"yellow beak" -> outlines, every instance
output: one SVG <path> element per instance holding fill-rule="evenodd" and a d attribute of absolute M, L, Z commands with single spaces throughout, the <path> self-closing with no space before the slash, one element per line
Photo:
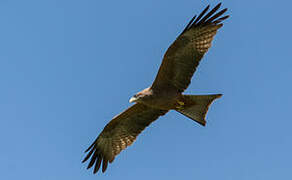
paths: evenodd
<path fill-rule="evenodd" d="M 138 99 L 134 97 L 131 97 L 129 101 L 131 103 L 136 101 Z"/>

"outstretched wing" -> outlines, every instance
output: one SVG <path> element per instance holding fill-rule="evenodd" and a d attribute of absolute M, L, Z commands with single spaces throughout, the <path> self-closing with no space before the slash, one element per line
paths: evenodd
<path fill-rule="evenodd" d="M 161 65 L 155 80 L 152 85 L 151 89 L 158 89 L 173 88 L 179 92 L 183 92 L 187 88 L 191 81 L 191 79 L 199 63 L 203 56 L 208 50 L 211 46 L 211 43 L 218 29 L 223 25 L 221 22 L 230 16 L 225 16 L 221 17 L 228 9 L 224 9 L 218 12 L 216 11 L 220 8 L 221 4 L 220 2 L 216 7 L 213 8 L 210 12 L 206 14 L 209 8 L 209 5 L 202 11 L 198 17 L 194 16 L 180 35 L 175 41 L 168 49 L 164 56 L 163 61 Z"/>
<path fill-rule="evenodd" d="M 160 116 L 161 116 L 168 112 L 165 110 L 154 109 L 150 107 L 146 106 L 142 104 L 135 104 L 117 116 L 112 119 L 105 127 L 101 133 L 89 148 L 84 152 L 88 152 L 87 156 L 86 156 L 82 162 L 86 161 L 91 157 L 90 161 L 87 168 L 91 168 L 95 163 L 94 170 L 94 174 L 98 171 L 100 167 L 102 161 L 102 172 L 106 172 L 105 171 L 109 162 L 113 162 L 115 156 L 119 154 L 125 148 L 133 143 L 138 135 L 143 130 Z"/>

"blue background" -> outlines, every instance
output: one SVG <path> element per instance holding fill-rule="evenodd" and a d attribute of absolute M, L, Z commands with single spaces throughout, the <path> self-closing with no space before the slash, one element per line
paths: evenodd
<path fill-rule="evenodd" d="M 116 1 L 76 0 L 9 0 L 1 0 L 0 5 L 0 135 L 1 179 L 60 180 L 66 179 L 79 180 L 102 179 L 158 179 L 253 180 L 291 179 L 292 161 L 291 103 L 292 99 L 291 22 L 291 2 L 281 0 L 275 1 L 269 0 L 223 1 L 223 7 L 228 7 L 231 16 L 217 35 L 210 50 L 203 59 L 186 93 L 191 94 L 221 93 L 225 95 L 212 105 L 207 116 L 207 127 L 202 127 L 178 113 L 172 111 L 154 123 L 142 133 L 134 144 L 120 154 L 110 166 L 105 174 L 99 173 L 95 175 L 86 170 L 86 164 L 81 164 L 85 150 L 92 142 L 111 118 L 128 107 L 128 99 L 137 92 L 149 86 L 155 77 L 165 51 L 183 29 L 192 16 L 199 13 L 209 3 L 214 7 L 219 1 L 206 1 L 182 0 L 178 1 L 160 0 L 137 1 L 133 0 Z"/>

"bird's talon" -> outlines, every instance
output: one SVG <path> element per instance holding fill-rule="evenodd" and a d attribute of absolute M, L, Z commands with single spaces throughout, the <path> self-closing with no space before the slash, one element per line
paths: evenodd
<path fill-rule="evenodd" d="M 179 110 L 184 109 L 184 107 L 185 103 L 181 101 L 177 101 L 177 102 L 179 106 L 177 106 L 175 107 Z"/>
<path fill-rule="evenodd" d="M 184 102 L 180 101 L 178 101 L 178 104 L 182 106 L 184 105 Z"/>

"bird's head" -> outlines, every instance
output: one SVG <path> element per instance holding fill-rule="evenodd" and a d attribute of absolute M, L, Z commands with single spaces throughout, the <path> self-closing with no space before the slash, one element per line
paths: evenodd
<path fill-rule="evenodd" d="M 152 90 L 151 92 L 150 88 L 147 88 L 139 92 L 132 97 L 131 97 L 129 101 L 130 103 L 134 102 L 138 102 L 142 101 L 147 97 L 152 94 Z"/>

